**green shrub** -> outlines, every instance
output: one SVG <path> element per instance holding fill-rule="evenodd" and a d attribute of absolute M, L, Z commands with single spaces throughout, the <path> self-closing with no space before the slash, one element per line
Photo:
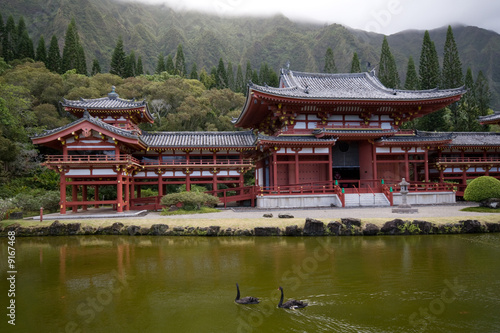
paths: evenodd
<path fill-rule="evenodd" d="M 12 210 L 15 206 L 14 205 L 10 199 L 0 199 L 0 220 L 3 220 L 6 216 L 6 214 Z"/>
<path fill-rule="evenodd" d="M 169 194 L 162 197 L 161 204 L 165 206 L 178 205 L 176 204 L 181 203 L 184 209 L 189 210 L 199 210 L 203 206 L 211 207 L 216 205 L 219 203 L 219 199 L 209 194 L 204 193 L 200 192 L 185 192 L 173 193 Z"/>
<path fill-rule="evenodd" d="M 479 202 L 491 198 L 500 198 L 500 180 L 490 176 L 481 176 L 471 181 L 466 188 L 464 194 L 464 198 L 466 201 L 470 201 Z"/>
<path fill-rule="evenodd" d="M 13 198 L 12 202 L 14 206 L 20 209 L 25 213 L 39 211 L 41 206 L 47 211 L 54 211 L 58 209 L 60 200 L 60 195 L 58 191 L 41 191 L 34 191 L 31 193 L 20 193 Z"/>

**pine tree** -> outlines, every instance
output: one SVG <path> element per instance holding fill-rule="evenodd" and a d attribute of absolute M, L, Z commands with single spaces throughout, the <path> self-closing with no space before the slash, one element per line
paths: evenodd
<path fill-rule="evenodd" d="M 185 59 L 183 51 L 182 44 L 179 44 L 177 48 L 177 52 L 175 58 L 175 67 L 174 74 L 177 75 L 184 77 L 187 73 L 186 68 Z"/>
<path fill-rule="evenodd" d="M 438 58 L 435 46 L 431 39 L 428 31 L 425 30 L 420 58 L 419 73 L 421 89 L 432 89 L 438 87 L 440 82 L 440 71 Z M 419 119 L 417 129 L 428 131 L 444 131 L 448 130 L 448 126 L 445 120 L 445 109 L 441 109 L 425 116 Z"/>
<path fill-rule="evenodd" d="M 125 77 L 126 56 L 124 50 L 123 40 L 121 36 L 120 35 L 117 42 L 113 52 L 110 65 L 110 69 L 109 73 L 120 76 L 121 78 Z"/>
<path fill-rule="evenodd" d="M 245 75 L 245 84 L 248 84 L 249 82 L 252 78 L 252 70 L 250 61 L 247 61 Z"/>
<path fill-rule="evenodd" d="M 476 103 L 479 109 L 479 116 L 483 116 L 488 114 L 490 107 L 491 94 L 489 89 L 489 85 L 487 79 L 484 75 L 482 71 L 479 71 L 474 87 L 475 95 L 476 99 Z"/>
<path fill-rule="evenodd" d="M 92 66 L 91 75 L 91 76 L 95 76 L 96 74 L 101 73 L 101 70 L 99 62 L 97 58 L 94 58 Z"/>
<path fill-rule="evenodd" d="M 142 61 L 142 57 L 139 55 L 137 60 L 136 71 L 135 75 L 138 76 L 144 74 L 143 66 Z"/>
<path fill-rule="evenodd" d="M 198 80 L 199 79 L 197 69 L 197 65 L 195 61 L 192 65 L 190 76 L 190 79 L 193 79 Z"/>
<path fill-rule="evenodd" d="M 55 35 L 53 35 L 51 39 L 51 40 L 47 57 L 47 67 L 50 71 L 58 73 L 62 73 L 61 64 L 62 60 L 60 55 L 60 51 L 57 39 Z"/>
<path fill-rule="evenodd" d="M 241 93 L 245 91 L 245 88 L 246 84 L 244 81 L 242 69 L 241 64 L 238 64 L 236 76 L 235 85 L 235 90 L 237 93 Z"/>
<path fill-rule="evenodd" d="M 125 62 L 124 76 L 125 78 L 130 77 L 134 77 L 136 74 L 136 60 L 134 51 L 132 50 L 128 56 L 126 57 Z"/>
<path fill-rule="evenodd" d="M 411 55 L 408 60 L 407 68 L 406 77 L 404 88 L 404 89 L 409 90 L 418 90 L 420 85 L 418 76 L 414 62 L 413 58 Z"/>
<path fill-rule="evenodd" d="M 224 59 L 220 58 L 218 66 L 216 70 L 216 74 L 215 78 L 216 88 L 219 89 L 223 89 L 228 87 L 228 79 L 223 60 Z"/>
<path fill-rule="evenodd" d="M 268 84 L 268 69 L 269 71 L 268 64 L 265 62 L 261 64 L 261 65 L 259 73 L 259 77 L 258 82 L 263 85 L 266 84 Z"/>
<path fill-rule="evenodd" d="M 2 56 L 6 62 L 12 61 L 16 58 L 16 54 L 17 36 L 16 27 L 14 19 L 11 14 L 8 18 L 4 29 L 4 33 L 2 43 Z"/>
<path fill-rule="evenodd" d="M 228 80 L 228 88 L 233 91 L 235 91 L 235 82 L 233 66 L 231 61 L 229 61 L 227 65 L 227 69 L 226 72 Z"/>
<path fill-rule="evenodd" d="M 41 35 L 39 40 L 38 42 L 38 46 L 37 46 L 35 59 L 36 61 L 40 61 L 44 63 L 47 68 L 47 52 L 45 42 L 43 35 Z"/>
<path fill-rule="evenodd" d="M 75 68 L 78 74 L 86 74 L 86 67 L 85 56 L 83 48 L 80 43 L 78 32 L 76 27 L 76 23 L 73 18 L 70 23 L 66 32 L 65 40 L 65 44 L 63 49 L 62 62 L 62 73 Z"/>
<path fill-rule="evenodd" d="M 455 88 L 459 87 L 463 85 L 463 79 L 462 66 L 459 55 L 457 46 L 454 39 L 453 32 L 451 26 L 448 27 L 444 49 L 444 53 L 442 75 L 442 88 Z"/>
<path fill-rule="evenodd" d="M 398 73 L 395 60 L 392 54 L 386 37 L 384 36 L 381 53 L 379 65 L 379 74 L 378 76 L 382 84 L 389 88 L 398 88 L 400 84 L 399 74 Z"/>
<path fill-rule="evenodd" d="M 335 64 L 333 52 L 331 48 L 329 48 L 326 50 L 325 57 L 325 65 L 323 71 L 325 73 L 336 73 L 337 69 Z"/>
<path fill-rule="evenodd" d="M 2 53 L 3 43 L 3 39 L 5 28 L 4 24 L 3 17 L 0 12 L 0 56 L 1 56 L 3 52 Z"/>
<path fill-rule="evenodd" d="M 165 67 L 166 70 L 169 74 L 174 75 L 175 73 L 175 68 L 172 57 L 171 55 L 168 55 Z"/>
<path fill-rule="evenodd" d="M 164 57 L 163 53 L 160 53 L 158 56 L 157 62 L 156 71 L 157 74 L 161 74 L 162 72 L 166 71 L 166 69 Z"/>
<path fill-rule="evenodd" d="M 350 72 L 353 73 L 359 73 L 361 72 L 361 68 L 360 63 L 358 56 L 356 52 L 354 52 L 351 64 L 351 68 Z"/>

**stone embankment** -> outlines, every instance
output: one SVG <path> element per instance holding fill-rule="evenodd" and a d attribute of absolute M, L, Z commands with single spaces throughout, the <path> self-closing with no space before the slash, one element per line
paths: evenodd
<path fill-rule="evenodd" d="M 500 223 L 482 223 L 476 220 L 462 220 L 457 223 L 453 223 L 437 225 L 430 222 L 419 220 L 407 221 L 409 220 L 394 219 L 386 222 L 380 227 L 371 223 L 362 223 L 360 219 L 352 218 L 343 218 L 338 221 L 333 221 L 326 224 L 316 219 L 307 218 L 303 226 L 291 225 L 284 228 L 274 227 L 257 227 L 250 229 L 228 228 L 224 229 L 219 226 L 201 227 L 181 227 L 177 226 L 172 228 L 165 224 L 154 224 L 149 227 L 134 225 L 124 225 L 120 221 L 104 227 L 95 227 L 78 223 L 63 223 L 56 221 L 47 226 L 22 226 L 16 223 L 0 228 L 0 236 L 6 236 L 9 231 L 15 231 L 17 236 L 59 236 L 82 235 L 124 235 L 137 236 L 141 235 L 162 236 L 348 236 L 403 235 L 438 234 L 454 234 L 500 232 Z"/>

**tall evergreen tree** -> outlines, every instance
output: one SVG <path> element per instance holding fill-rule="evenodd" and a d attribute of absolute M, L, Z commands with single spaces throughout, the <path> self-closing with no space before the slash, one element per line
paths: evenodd
<path fill-rule="evenodd" d="M 184 77 L 187 73 L 186 68 L 185 59 L 183 51 L 182 44 L 179 44 L 177 48 L 177 52 L 175 58 L 175 69 L 174 74 L 177 75 Z"/>
<path fill-rule="evenodd" d="M 379 74 L 378 76 L 382 84 L 389 88 L 398 88 L 400 84 L 399 74 L 398 73 L 395 60 L 392 54 L 386 37 L 384 36 L 381 53 L 379 65 Z"/>
<path fill-rule="evenodd" d="M 29 57 L 28 55 L 29 51 L 28 52 L 29 46 L 29 36 L 23 16 L 22 15 L 19 19 L 16 31 L 17 35 L 17 43 L 15 47 L 15 54 L 17 59 L 21 59 Z"/>
<path fill-rule="evenodd" d="M 166 65 L 166 70 L 169 74 L 174 75 L 175 73 L 175 68 L 173 60 L 171 55 L 169 54 L 167 58 Z"/>
<path fill-rule="evenodd" d="M 101 73 L 101 68 L 99 62 L 97 58 L 94 58 L 92 66 L 91 75 L 91 76 L 95 76 L 96 74 Z"/>
<path fill-rule="evenodd" d="M 462 66 L 459 55 L 458 49 L 454 39 L 453 32 L 451 26 L 448 27 L 444 49 L 444 53 L 442 75 L 442 88 L 455 88 L 459 87 L 463 85 L 463 77 Z"/>
<path fill-rule="evenodd" d="M 358 56 L 356 52 L 354 52 L 351 64 L 351 68 L 350 73 L 359 73 L 361 72 L 361 68 L 360 63 Z"/>
<path fill-rule="evenodd" d="M 228 80 L 228 87 L 230 90 L 235 91 L 235 82 L 233 66 L 231 61 L 228 61 L 227 68 L 226 72 Z"/>
<path fill-rule="evenodd" d="M 81 46 L 75 20 L 73 18 L 67 28 L 65 39 L 65 42 L 63 50 L 62 61 L 62 73 L 75 68 L 78 74 L 86 74 L 86 64 L 84 51 L 82 46 Z"/>
<path fill-rule="evenodd" d="M 124 49 L 123 40 L 121 36 L 119 36 L 119 37 L 113 52 L 110 65 L 110 73 L 121 77 L 125 77 L 126 56 L 125 53 Z"/>
<path fill-rule="evenodd" d="M 190 74 L 190 79 L 194 79 L 197 80 L 199 79 L 198 74 L 197 65 L 195 61 L 192 65 L 191 71 Z"/>
<path fill-rule="evenodd" d="M 124 76 L 125 78 L 130 77 L 134 77 L 136 74 L 136 61 L 135 52 L 132 50 L 125 60 L 125 65 Z"/>
<path fill-rule="evenodd" d="M 137 76 L 140 75 L 144 74 L 144 71 L 142 61 L 142 57 L 139 55 L 137 60 L 136 71 L 135 75 Z"/>
<path fill-rule="evenodd" d="M 440 83 L 440 71 L 438 58 L 434 42 L 430 38 L 429 32 L 425 30 L 420 58 L 419 73 L 421 89 L 432 89 L 438 87 Z M 418 124 L 418 129 L 428 131 L 444 131 L 448 130 L 448 125 L 445 120 L 445 108 L 434 112 L 419 119 Z"/>
<path fill-rule="evenodd" d="M 237 93 L 241 93 L 245 91 L 246 84 L 244 81 L 242 69 L 241 64 L 238 64 L 236 76 L 235 85 L 235 90 Z"/>
<path fill-rule="evenodd" d="M 323 71 L 325 73 L 336 73 L 337 69 L 335 64 L 333 52 L 331 48 L 329 48 L 326 50 L 325 57 L 325 65 Z"/>
<path fill-rule="evenodd" d="M 479 109 L 479 116 L 483 116 L 488 114 L 490 107 L 491 94 L 489 88 L 488 80 L 484 75 L 482 71 L 479 71 L 474 87 L 475 95 L 476 99 L 476 103 Z"/>
<path fill-rule="evenodd" d="M 411 55 L 408 60 L 406 75 L 406 81 L 405 79 L 404 89 L 409 90 L 418 90 L 420 85 L 418 76 L 414 62 L 413 58 Z"/>
<path fill-rule="evenodd" d="M 246 66 L 245 76 L 244 81 L 245 79 L 245 84 L 248 84 L 249 82 L 252 78 L 252 69 L 250 61 L 248 59 Z"/>
<path fill-rule="evenodd" d="M 47 68 L 47 52 L 45 42 L 43 35 L 41 35 L 39 40 L 38 42 L 38 46 L 37 46 L 35 59 L 36 61 L 40 61 L 44 63 Z"/>
<path fill-rule="evenodd" d="M 61 58 L 60 51 L 57 38 L 54 34 L 51 39 L 51 40 L 47 57 L 47 68 L 53 72 L 60 73 L 62 72 L 61 64 L 62 60 Z"/>
<path fill-rule="evenodd" d="M 157 61 L 156 72 L 157 74 L 161 74 L 162 72 L 166 71 L 166 68 L 165 61 L 163 53 L 160 53 L 158 56 Z"/>
<path fill-rule="evenodd" d="M 224 59 L 220 58 L 218 66 L 216 70 L 216 74 L 215 78 L 216 88 L 219 89 L 223 89 L 228 87 L 228 79 L 223 60 Z"/>
<path fill-rule="evenodd" d="M 16 27 L 14 19 L 12 15 L 10 15 L 7 20 L 5 25 L 3 37 L 2 42 L 2 56 L 6 62 L 12 61 L 16 58 L 16 54 L 17 36 Z"/>

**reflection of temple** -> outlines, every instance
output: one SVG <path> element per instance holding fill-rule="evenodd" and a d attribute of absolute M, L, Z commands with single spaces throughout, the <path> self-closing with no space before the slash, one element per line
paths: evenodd
<path fill-rule="evenodd" d="M 61 150 L 61 156 L 49 156 L 45 164 L 61 174 L 61 210 L 110 203 L 119 211 L 138 208 L 157 209 L 160 197 L 168 192 L 172 185 L 185 184 L 188 190 L 192 184 L 204 185 L 225 202 L 256 201 L 262 207 L 356 205 L 348 200 L 350 196 L 361 197 L 367 194 L 380 204 L 393 204 L 392 189 L 405 177 L 411 184 L 409 191 L 421 199 L 430 193 L 444 194 L 437 201 L 447 202 L 462 194 L 467 179 L 483 175 L 500 176 L 500 137 L 495 133 L 444 133 L 403 131 L 398 129 L 402 123 L 431 113 L 459 100 L 466 91 L 462 88 L 442 90 L 410 91 L 385 88 L 373 73 L 341 74 L 320 74 L 296 72 L 285 69 L 281 72 L 279 88 L 250 85 L 245 105 L 234 125 L 253 131 L 227 132 L 170 132 L 150 133 L 139 130 L 139 123 L 154 121 L 146 103 L 121 99 L 114 91 L 104 98 L 89 100 L 63 101 L 62 106 L 80 119 L 64 127 L 48 131 L 34 138 L 33 142 Z M 255 167 L 256 186 L 244 186 L 243 174 Z M 101 198 L 101 188 L 116 187 L 116 198 Z M 140 188 L 152 188 L 158 191 L 159 197 L 142 198 Z M 70 200 L 66 200 L 67 185 L 71 190 Z M 93 188 L 94 196 L 89 195 L 89 187 Z M 444 183 L 454 181 L 454 186 Z"/>

